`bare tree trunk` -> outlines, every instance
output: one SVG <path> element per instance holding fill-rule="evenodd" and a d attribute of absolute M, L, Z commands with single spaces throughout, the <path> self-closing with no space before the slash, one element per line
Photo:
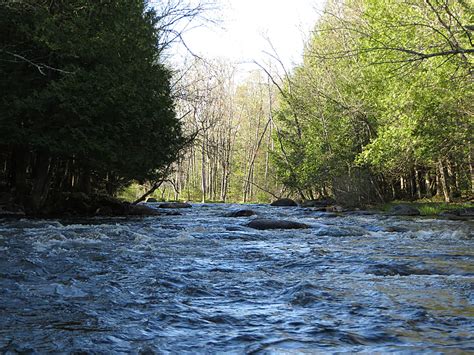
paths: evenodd
<path fill-rule="evenodd" d="M 409 195 L 410 199 L 413 199 L 415 195 L 414 178 L 414 177 L 411 171 L 408 178 L 409 188 Z"/>
<path fill-rule="evenodd" d="M 86 166 L 82 170 L 79 176 L 79 188 L 80 192 L 82 192 L 86 194 L 91 194 L 91 175 L 90 168 Z"/>
<path fill-rule="evenodd" d="M 208 157 L 206 166 L 207 170 L 206 175 L 207 173 L 207 191 L 206 195 L 208 196 L 208 199 L 212 199 L 212 170 L 211 165 L 212 163 L 210 159 Z"/>
<path fill-rule="evenodd" d="M 22 203 L 26 202 L 25 200 L 27 192 L 27 169 L 28 163 L 27 161 L 28 157 L 28 153 L 25 148 L 21 147 L 15 147 L 13 151 L 12 158 L 12 186 L 14 187 L 16 196 L 18 202 Z"/>
<path fill-rule="evenodd" d="M 474 154 L 474 149 L 471 144 L 470 146 L 468 158 L 468 162 L 470 175 L 471 193 L 474 194 L 474 162 L 473 158 Z"/>
<path fill-rule="evenodd" d="M 415 168 L 415 174 L 414 174 L 416 190 L 417 198 L 420 199 L 422 198 L 421 189 L 420 178 L 420 174 L 418 170 L 418 169 Z"/>
<path fill-rule="evenodd" d="M 71 164 L 71 160 L 67 160 L 64 164 L 64 167 L 62 176 L 59 183 L 59 189 L 62 191 L 69 191 L 71 190 L 70 181 L 70 176 Z M 107 175 L 107 181 L 108 179 L 108 173 Z"/>
<path fill-rule="evenodd" d="M 276 199 L 280 199 L 282 194 L 281 192 L 280 195 L 280 196 L 275 195 L 275 194 L 268 190 L 260 186 L 253 182 L 249 182 L 253 185 L 259 189 L 267 193 L 272 196 Z"/>
<path fill-rule="evenodd" d="M 179 166 L 176 172 L 175 180 L 174 184 L 175 190 L 175 195 L 174 200 L 177 201 L 179 200 L 180 190 L 180 185 L 179 170 Z"/>
<path fill-rule="evenodd" d="M 155 182 L 154 182 L 149 190 L 147 191 L 141 196 L 133 202 L 131 203 L 134 205 L 146 200 L 146 198 L 155 192 L 162 184 L 164 180 L 160 180 Z M 164 189 L 163 192 L 161 195 L 161 199 L 163 199 L 164 195 Z"/>
<path fill-rule="evenodd" d="M 458 194 L 458 186 L 456 168 L 455 164 L 451 160 L 447 160 L 446 162 L 447 178 L 448 189 L 450 193 L 451 198 L 456 195 Z"/>
<path fill-rule="evenodd" d="M 135 205 L 143 201 L 149 196 L 155 192 L 156 190 L 160 188 L 160 187 L 166 179 L 169 173 L 170 173 L 171 167 L 172 164 L 169 164 L 164 171 L 161 178 L 153 183 L 148 191 L 147 191 L 140 197 L 131 204 Z M 163 191 L 161 195 L 161 199 L 163 199 L 164 195 L 166 189 L 163 189 Z"/>
<path fill-rule="evenodd" d="M 263 131 L 260 136 L 259 138 L 258 135 L 258 130 L 256 136 L 258 140 L 255 145 L 252 153 L 248 172 L 246 181 L 244 186 L 249 190 L 249 193 L 251 188 L 251 183 L 253 180 L 254 165 L 260 147 L 264 137 L 271 122 L 270 118 L 264 127 Z M 246 199 L 247 195 L 248 194 L 244 193 L 244 202 L 246 202 Z"/>
<path fill-rule="evenodd" d="M 268 148 L 269 146 L 268 141 L 267 140 L 267 149 L 265 153 L 265 163 L 264 178 L 265 184 L 268 188 L 268 184 L 269 166 L 269 157 L 270 153 Z M 271 129 L 270 127 L 270 132 L 268 136 L 268 140 L 272 139 L 271 138 Z"/>
<path fill-rule="evenodd" d="M 425 181 L 426 193 L 425 195 L 427 198 L 431 198 L 432 197 L 431 184 L 429 172 L 427 171 L 425 174 Z"/>
<path fill-rule="evenodd" d="M 50 187 L 51 173 L 50 165 L 51 161 L 49 154 L 45 152 L 41 152 L 37 154 L 36 162 L 34 169 L 34 181 L 31 193 L 31 206 L 35 212 L 39 212 L 39 211 L 43 206 L 48 196 L 49 188 Z"/>
<path fill-rule="evenodd" d="M 441 184 L 443 194 L 445 202 L 449 203 L 451 201 L 449 189 L 447 182 L 447 179 L 445 169 L 441 160 L 439 160 L 438 164 L 439 176 Z"/>
<path fill-rule="evenodd" d="M 202 200 L 201 198 L 202 203 L 204 203 L 206 199 L 206 188 L 207 190 L 206 183 L 206 170 L 205 151 L 205 145 L 204 140 L 201 147 L 201 182 Z"/>

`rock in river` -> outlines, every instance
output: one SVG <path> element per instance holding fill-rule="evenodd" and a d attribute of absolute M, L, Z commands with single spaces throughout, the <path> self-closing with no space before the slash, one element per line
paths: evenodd
<path fill-rule="evenodd" d="M 282 198 L 284 199 L 279 199 L 271 203 L 271 206 L 276 206 L 283 207 L 292 206 L 290 207 L 298 206 L 298 205 L 294 200 L 287 198 Z"/>
<path fill-rule="evenodd" d="M 301 207 L 316 207 L 314 208 L 327 207 L 332 205 L 336 202 L 332 199 L 331 199 L 327 198 L 329 199 L 310 200 L 306 200 L 301 203 Z"/>
<path fill-rule="evenodd" d="M 465 220 L 474 219 L 474 207 L 467 207 L 469 208 L 464 208 L 445 211 L 441 213 L 440 212 L 440 217 L 443 217 L 455 220 Z"/>
<path fill-rule="evenodd" d="M 309 228 L 309 226 L 303 223 L 296 222 L 287 220 L 265 219 L 255 219 L 246 225 L 251 228 L 260 230 L 275 229 L 302 229 Z"/>
<path fill-rule="evenodd" d="M 191 208 L 192 206 L 191 204 L 187 203 L 175 202 L 171 202 L 173 203 L 163 203 L 159 205 L 159 208 Z"/>
<path fill-rule="evenodd" d="M 420 215 L 420 211 L 418 209 L 408 205 L 395 205 L 397 206 L 393 206 L 389 212 L 389 214 L 393 215 L 406 216 L 416 216 Z"/>
<path fill-rule="evenodd" d="M 131 205 L 128 214 L 131 215 L 142 216 L 146 216 L 161 215 L 161 213 L 155 209 L 147 206 L 145 205 L 140 204 L 138 205 Z"/>
<path fill-rule="evenodd" d="M 248 209 L 243 209 L 241 210 L 233 211 L 227 214 L 227 217 L 246 217 L 251 216 L 256 214 L 257 213 L 253 211 Z"/>

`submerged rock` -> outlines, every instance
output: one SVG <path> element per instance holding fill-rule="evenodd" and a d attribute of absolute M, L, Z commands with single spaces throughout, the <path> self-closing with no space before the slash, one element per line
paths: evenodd
<path fill-rule="evenodd" d="M 474 207 L 469 207 L 467 208 L 461 209 L 459 213 L 460 216 L 465 216 L 474 217 Z"/>
<path fill-rule="evenodd" d="M 271 206 L 286 207 L 294 207 L 299 205 L 293 200 L 288 198 L 282 198 L 284 199 L 279 199 L 274 201 L 270 204 Z"/>
<path fill-rule="evenodd" d="M 310 227 L 303 223 L 286 220 L 264 219 L 255 219 L 246 225 L 251 228 L 260 230 L 277 229 L 305 229 Z"/>
<path fill-rule="evenodd" d="M 321 199 L 317 200 L 308 200 L 304 201 L 301 203 L 301 207 L 315 207 L 319 208 L 326 207 L 333 205 L 335 202 L 334 200 L 330 199 Z"/>
<path fill-rule="evenodd" d="M 368 233 L 367 229 L 357 226 L 342 226 L 344 227 L 326 226 L 322 225 L 322 226 L 314 230 L 312 233 L 317 236 L 340 237 L 349 237 L 362 236 Z"/>
<path fill-rule="evenodd" d="M 244 210 L 239 210 L 231 212 L 227 214 L 227 217 L 248 217 L 254 215 L 256 215 L 256 212 L 253 211 L 248 209 L 242 209 Z"/>
<path fill-rule="evenodd" d="M 473 219 L 474 217 L 474 207 L 467 207 L 469 208 L 464 208 L 445 211 L 439 214 L 441 215 L 438 216 L 451 219 L 458 220 L 466 220 Z"/>
<path fill-rule="evenodd" d="M 389 226 L 384 229 L 385 232 L 398 233 L 405 233 L 409 231 L 409 229 L 405 227 L 397 226 Z"/>
<path fill-rule="evenodd" d="M 368 267 L 364 270 L 367 274 L 371 274 L 377 276 L 396 276 L 425 275 L 437 275 L 441 273 L 436 270 L 427 270 L 410 266 L 410 265 L 396 263 L 394 264 L 375 264 Z"/>
<path fill-rule="evenodd" d="M 329 212 L 343 212 L 347 211 L 344 207 L 337 205 L 334 205 L 326 207 L 326 211 Z"/>
<path fill-rule="evenodd" d="M 420 215 L 420 211 L 416 208 L 408 205 L 395 205 L 397 206 L 393 206 L 389 212 L 389 214 L 393 215 L 404 216 L 416 216 Z"/>
<path fill-rule="evenodd" d="M 326 210 L 321 211 L 317 210 L 319 211 L 314 211 L 316 212 L 312 214 L 313 217 L 322 218 L 329 218 L 344 217 L 340 214 L 331 212 L 326 212 Z"/>
<path fill-rule="evenodd" d="M 381 212 L 376 210 L 356 210 L 358 209 L 351 211 L 345 211 L 346 216 L 347 215 L 362 216 L 366 216 L 377 215 L 381 214 Z"/>
<path fill-rule="evenodd" d="M 114 215 L 114 211 L 110 207 L 106 206 L 102 207 L 99 207 L 95 212 L 96 215 L 99 216 L 112 216 Z"/>
<path fill-rule="evenodd" d="M 147 206 L 139 204 L 140 205 L 130 205 L 129 214 L 128 212 L 129 215 L 140 216 L 144 216 L 161 215 L 161 213 L 155 209 Z"/>
<path fill-rule="evenodd" d="M 192 205 L 188 203 L 176 202 L 172 202 L 168 203 L 163 203 L 158 206 L 160 208 L 172 208 L 170 209 L 177 208 L 191 208 L 192 206 Z"/>

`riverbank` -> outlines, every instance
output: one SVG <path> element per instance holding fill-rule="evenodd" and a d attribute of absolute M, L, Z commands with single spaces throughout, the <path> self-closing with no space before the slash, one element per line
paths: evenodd
<path fill-rule="evenodd" d="M 430 217 L 442 216 L 442 217 L 459 215 L 461 211 L 465 210 L 469 211 L 474 208 L 474 204 L 469 201 L 448 203 L 428 200 L 412 201 L 403 201 L 399 200 L 375 206 L 371 209 L 379 211 L 388 213 L 392 210 L 398 206 L 408 206 L 415 209 L 419 211 L 421 216 L 432 216 Z M 472 219 L 474 216 L 471 215 Z"/>
<path fill-rule="evenodd" d="M 37 212 L 29 211 L 20 204 L 16 204 L 7 198 L 0 201 L 0 217 L 21 218 L 38 218 L 87 217 L 102 216 L 109 217 L 132 216 L 148 216 L 168 214 L 178 214 L 176 209 L 192 207 L 190 203 L 175 201 L 162 201 L 151 197 L 144 203 L 136 204 L 104 194 L 97 194 L 87 195 L 83 193 L 75 193 L 63 193 L 50 199 L 41 211 Z M 273 206 L 300 208 L 309 208 L 317 212 L 338 213 L 368 212 L 385 214 L 421 216 L 455 219 L 474 219 L 474 207 L 471 201 L 448 203 L 429 200 L 411 201 L 405 201 L 399 200 L 377 205 L 350 207 L 338 203 L 332 199 L 324 199 L 303 201 L 288 199 L 280 199 L 266 204 Z M 224 202 L 206 201 L 205 204 L 225 204 Z M 245 206 L 250 204 L 239 204 Z"/>
<path fill-rule="evenodd" d="M 84 217 L 105 216 L 109 217 L 130 216 L 139 216 L 160 215 L 164 213 L 143 204 L 133 204 L 105 194 L 94 194 L 88 195 L 77 191 L 72 193 L 61 193 L 47 200 L 43 207 L 38 210 L 29 209 L 27 205 L 17 202 L 5 194 L 4 198 L 0 204 L 0 217 L 15 218 L 43 218 Z"/>

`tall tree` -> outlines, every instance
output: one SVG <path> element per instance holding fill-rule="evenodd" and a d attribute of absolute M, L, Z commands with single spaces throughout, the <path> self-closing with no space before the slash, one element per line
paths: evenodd
<path fill-rule="evenodd" d="M 161 62 L 161 49 L 159 45 L 158 16 L 141 0 L 105 2 L 86 0 L 62 1 L 10 1 L 1 2 L 0 20 L 1 36 L 0 50 L 1 92 L 2 91 L 0 129 L 4 133 L 0 138 L 4 153 L 3 181 L 15 192 L 17 200 L 36 212 L 44 203 L 50 191 L 83 191 L 88 193 L 107 189 L 112 193 L 120 186 L 134 179 L 153 179 L 173 160 L 183 141 L 180 124 L 175 115 L 170 89 L 170 73 Z"/>
<path fill-rule="evenodd" d="M 472 34 L 468 25 L 473 20 L 470 6 L 467 2 L 429 0 L 425 1 L 346 0 L 342 1 L 329 1 L 324 15 L 317 25 L 306 50 L 304 63 L 294 71 L 281 95 L 284 102 L 276 116 L 283 130 L 278 139 L 282 141 L 280 153 L 276 160 L 282 179 L 288 186 L 309 191 L 313 188 L 321 194 L 328 192 L 346 202 L 351 200 L 360 202 L 401 197 L 412 198 L 432 195 L 433 185 L 446 201 L 463 192 L 472 191 L 472 106 L 473 98 L 472 75 Z M 292 165 L 287 158 L 302 162 L 295 171 L 296 177 L 289 174 Z M 296 116 L 299 120 L 299 126 L 292 123 Z"/>

